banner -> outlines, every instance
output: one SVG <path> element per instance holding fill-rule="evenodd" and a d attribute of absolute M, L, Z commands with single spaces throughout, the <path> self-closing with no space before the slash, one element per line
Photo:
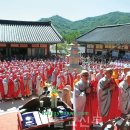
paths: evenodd
<path fill-rule="evenodd" d="M 43 48 L 47 48 L 47 44 L 40 44 L 40 47 Z"/>
<path fill-rule="evenodd" d="M 28 47 L 28 44 L 19 44 L 21 45 L 19 46 L 24 48 L 25 46 L 25 48 Z"/>
<path fill-rule="evenodd" d="M 12 43 L 11 45 L 10 43 L 10 47 L 19 47 L 19 44 Z"/>
<path fill-rule="evenodd" d="M 0 47 L 6 47 L 6 44 L 4 43 L 0 43 Z"/>
<path fill-rule="evenodd" d="M 35 48 L 39 48 L 39 44 L 32 44 L 32 47 Z"/>

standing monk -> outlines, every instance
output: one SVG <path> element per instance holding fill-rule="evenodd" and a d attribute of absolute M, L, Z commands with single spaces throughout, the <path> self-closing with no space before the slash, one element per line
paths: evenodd
<path fill-rule="evenodd" d="M 75 122 L 76 128 L 74 129 L 79 130 L 82 128 L 80 126 L 82 122 L 81 122 L 84 117 L 85 112 L 86 98 L 86 93 L 90 93 L 91 89 L 90 90 L 88 79 L 89 75 L 87 71 L 86 70 L 82 70 L 81 74 L 81 78 L 75 85 L 73 93 L 73 101 L 75 116 Z"/>
<path fill-rule="evenodd" d="M 0 100 L 4 99 L 4 88 L 2 80 L 3 82 L 3 80 L 4 79 L 0 78 Z"/>
<path fill-rule="evenodd" d="M 5 98 L 8 99 L 12 99 L 13 98 L 14 88 L 14 84 L 12 78 L 8 77 L 7 77 L 5 78 L 4 78 L 2 82 L 3 82 L 4 90 Z"/>
<path fill-rule="evenodd" d="M 119 108 L 122 114 L 130 114 L 130 74 L 129 71 L 125 78 L 119 85 Z"/>
<path fill-rule="evenodd" d="M 112 78 L 111 78 L 113 71 L 111 68 L 107 68 L 105 71 L 105 74 L 104 72 L 105 76 L 101 79 L 99 80 L 97 88 L 98 103 L 99 107 L 99 111 L 100 115 L 105 123 L 107 121 L 110 119 L 116 118 L 115 117 L 120 115 L 118 108 L 118 104 L 117 99 L 118 101 L 118 86 L 117 88 L 116 84 Z"/>

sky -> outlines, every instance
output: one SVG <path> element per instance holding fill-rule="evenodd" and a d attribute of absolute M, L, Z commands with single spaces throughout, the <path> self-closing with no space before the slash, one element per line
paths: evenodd
<path fill-rule="evenodd" d="M 129 12 L 130 14 L 130 0 L 0 0 L 0 19 L 11 20 L 31 21 L 36 21 L 42 18 L 47 18 L 56 15 L 58 15 L 67 19 L 74 21 L 80 20 L 88 17 L 92 17 L 101 15 L 116 11 L 125 12 Z"/>

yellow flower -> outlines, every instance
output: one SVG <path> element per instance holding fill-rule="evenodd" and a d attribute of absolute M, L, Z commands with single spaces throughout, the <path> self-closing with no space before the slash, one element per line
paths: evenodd
<path fill-rule="evenodd" d="M 57 89 L 53 88 L 55 89 L 52 89 L 50 96 L 53 97 L 57 97 L 58 96 L 58 92 Z"/>

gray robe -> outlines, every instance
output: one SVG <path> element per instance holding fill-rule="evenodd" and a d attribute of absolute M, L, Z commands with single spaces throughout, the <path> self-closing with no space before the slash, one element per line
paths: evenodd
<path fill-rule="evenodd" d="M 109 84 L 110 80 L 105 77 L 104 77 L 100 79 L 98 83 L 97 90 L 98 101 L 99 111 L 101 116 L 107 116 L 107 115 L 109 111 L 111 99 L 111 94 L 109 86 L 110 87 L 108 84 Z"/>
<path fill-rule="evenodd" d="M 128 83 L 126 81 L 122 81 L 119 85 L 119 99 L 118 97 L 119 101 L 119 107 L 120 111 L 124 114 L 126 114 L 130 113 L 130 87 L 128 87 Z"/>
<path fill-rule="evenodd" d="M 8 81 L 5 77 L 2 82 L 3 84 L 4 90 L 4 94 L 7 95 L 8 91 Z"/>
<path fill-rule="evenodd" d="M 37 93 L 35 93 L 39 96 L 42 94 L 43 90 L 43 89 L 40 85 L 40 84 L 42 81 L 41 76 L 38 75 L 36 78 L 36 87 Z"/>
<path fill-rule="evenodd" d="M 79 81 L 75 84 L 75 87 L 73 93 L 73 103 L 75 115 L 76 119 L 82 119 L 80 118 L 84 115 L 84 111 L 86 103 L 86 96 L 85 92 L 88 87 L 89 89 L 89 83 L 87 83 L 89 82 L 85 83 L 81 80 Z"/>

